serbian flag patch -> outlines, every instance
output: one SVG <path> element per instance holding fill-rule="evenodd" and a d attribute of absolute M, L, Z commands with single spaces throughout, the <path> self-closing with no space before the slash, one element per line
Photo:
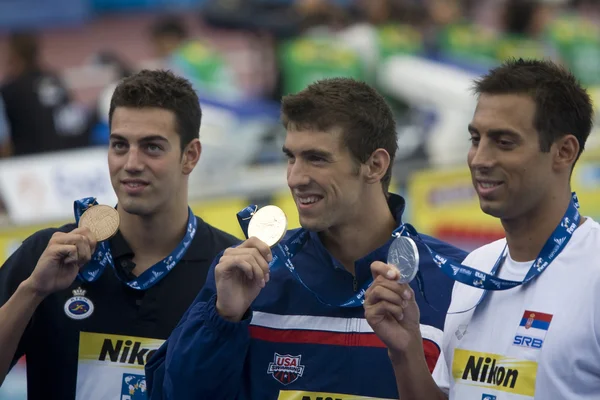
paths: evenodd
<path fill-rule="evenodd" d="M 522 317 L 515 336 L 513 344 L 518 346 L 534 348 L 535 349 L 541 349 L 547 333 L 553 316 L 550 314 L 526 310 Z"/>

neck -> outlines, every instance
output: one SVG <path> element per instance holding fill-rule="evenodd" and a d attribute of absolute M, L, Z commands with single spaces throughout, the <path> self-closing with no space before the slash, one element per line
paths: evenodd
<path fill-rule="evenodd" d="M 188 213 L 187 207 L 177 207 L 177 212 L 167 213 L 162 213 L 146 216 L 135 215 L 128 213 L 121 208 L 118 209 L 121 222 L 119 228 L 121 233 L 135 255 L 134 260 L 136 263 L 135 274 L 139 275 L 155 263 L 169 255 L 181 241 L 187 229 Z"/>
<path fill-rule="evenodd" d="M 511 258 L 516 261 L 521 262 L 531 261 L 536 258 L 545 244 L 561 221 L 568 207 L 571 200 L 571 194 L 570 190 L 565 190 L 557 195 L 549 196 L 545 203 L 537 205 L 527 214 L 513 219 L 503 219 L 502 224 L 506 234 L 506 238 Z"/>
<path fill-rule="evenodd" d="M 355 261 L 365 256 L 386 243 L 390 238 L 393 231 L 396 227 L 396 222 L 388 206 L 385 196 L 377 196 L 372 200 L 363 204 L 370 204 L 359 211 L 346 224 L 330 228 L 320 233 L 320 238 L 326 248 L 330 253 L 334 257 L 341 262 L 348 271 L 354 274 L 355 270 L 354 265 Z"/>

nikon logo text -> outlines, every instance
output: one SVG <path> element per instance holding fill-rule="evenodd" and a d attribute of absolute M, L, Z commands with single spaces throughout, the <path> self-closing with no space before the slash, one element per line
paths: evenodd
<path fill-rule="evenodd" d="M 535 384 L 537 372 L 537 364 L 535 361 L 518 359 L 504 356 L 499 354 L 476 352 L 457 348 L 454 352 L 454 356 L 452 366 L 452 375 L 457 385 L 463 385 L 476 387 L 479 391 L 483 388 L 493 389 L 520 395 L 533 396 L 535 393 Z"/>
<path fill-rule="evenodd" d="M 465 380 L 469 379 L 475 382 L 483 382 L 500 386 L 514 388 L 519 374 L 518 370 L 497 366 L 496 360 L 489 357 L 480 357 L 470 356 L 467 362 L 462 378 Z"/>
<path fill-rule="evenodd" d="M 130 340 L 118 340 L 104 339 L 98 360 L 101 361 L 106 361 L 133 364 L 144 366 L 154 353 L 157 350 L 151 350 L 147 348 L 142 348 L 142 343 L 138 341 L 134 342 Z"/>

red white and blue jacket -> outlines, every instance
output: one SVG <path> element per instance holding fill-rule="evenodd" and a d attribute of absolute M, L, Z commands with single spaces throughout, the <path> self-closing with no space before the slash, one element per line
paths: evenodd
<path fill-rule="evenodd" d="M 220 399 L 235 400 L 328 400 L 339 400 L 368 398 L 397 399 L 398 394 L 393 371 L 385 346 L 374 333 L 364 317 L 364 309 L 326 306 L 296 280 L 285 267 L 271 271 L 271 278 L 241 322 L 235 323 L 224 320 L 217 312 L 214 268 L 220 257 L 216 257 L 205 286 L 168 339 L 147 364 L 146 371 L 149 399 L 154 400 Z M 311 233 L 304 247 L 292 260 L 304 283 L 330 304 L 340 304 L 351 297 L 371 276 L 370 265 L 375 260 L 385 261 L 390 242 L 355 263 L 355 277 L 328 253 L 315 233 Z M 416 284 L 412 283 L 421 313 L 421 328 L 427 362 L 432 372 L 439 355 L 444 321 L 454 282 L 440 270 L 424 247 L 419 243 L 420 269 L 425 282 L 425 294 L 429 303 L 425 302 Z M 437 252 L 461 262 L 467 254 L 463 251 L 426 235 L 421 235 L 422 239 Z M 399 224 L 404 210 L 404 198 L 391 194 L 389 204 Z"/>

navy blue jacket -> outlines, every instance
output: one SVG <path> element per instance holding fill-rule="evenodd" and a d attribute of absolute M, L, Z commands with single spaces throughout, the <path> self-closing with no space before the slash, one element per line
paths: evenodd
<path fill-rule="evenodd" d="M 240 323 L 223 320 L 216 311 L 216 294 L 214 268 L 220 257 L 216 257 L 205 286 L 169 338 L 145 366 L 150 400 L 222 399 L 239 400 L 283 399 L 288 400 L 347 399 L 365 396 L 396 400 L 398 396 L 393 370 L 385 346 L 374 333 L 365 319 L 363 307 L 346 308 L 323 305 L 284 268 L 272 270 L 270 280 L 253 303 L 251 309 Z M 376 260 L 385 261 L 391 241 L 355 263 L 355 277 L 327 252 L 316 233 L 311 233 L 304 247 L 292 260 L 304 283 L 328 303 L 340 304 L 349 299 L 371 277 L 370 264 Z M 443 325 L 450 300 L 453 281 L 442 272 L 422 245 L 418 243 L 420 254 L 420 269 L 426 283 L 426 298 L 434 308 L 425 302 L 415 282 L 411 283 L 421 312 L 421 328 L 427 362 L 432 371 L 439 356 Z M 463 251 L 426 235 L 420 235 L 428 245 L 440 253 L 461 262 L 467 254 Z M 399 224 L 404 210 L 404 199 L 396 195 L 390 195 L 389 205 Z M 285 238 L 289 237 L 296 231 L 289 231 Z"/>

